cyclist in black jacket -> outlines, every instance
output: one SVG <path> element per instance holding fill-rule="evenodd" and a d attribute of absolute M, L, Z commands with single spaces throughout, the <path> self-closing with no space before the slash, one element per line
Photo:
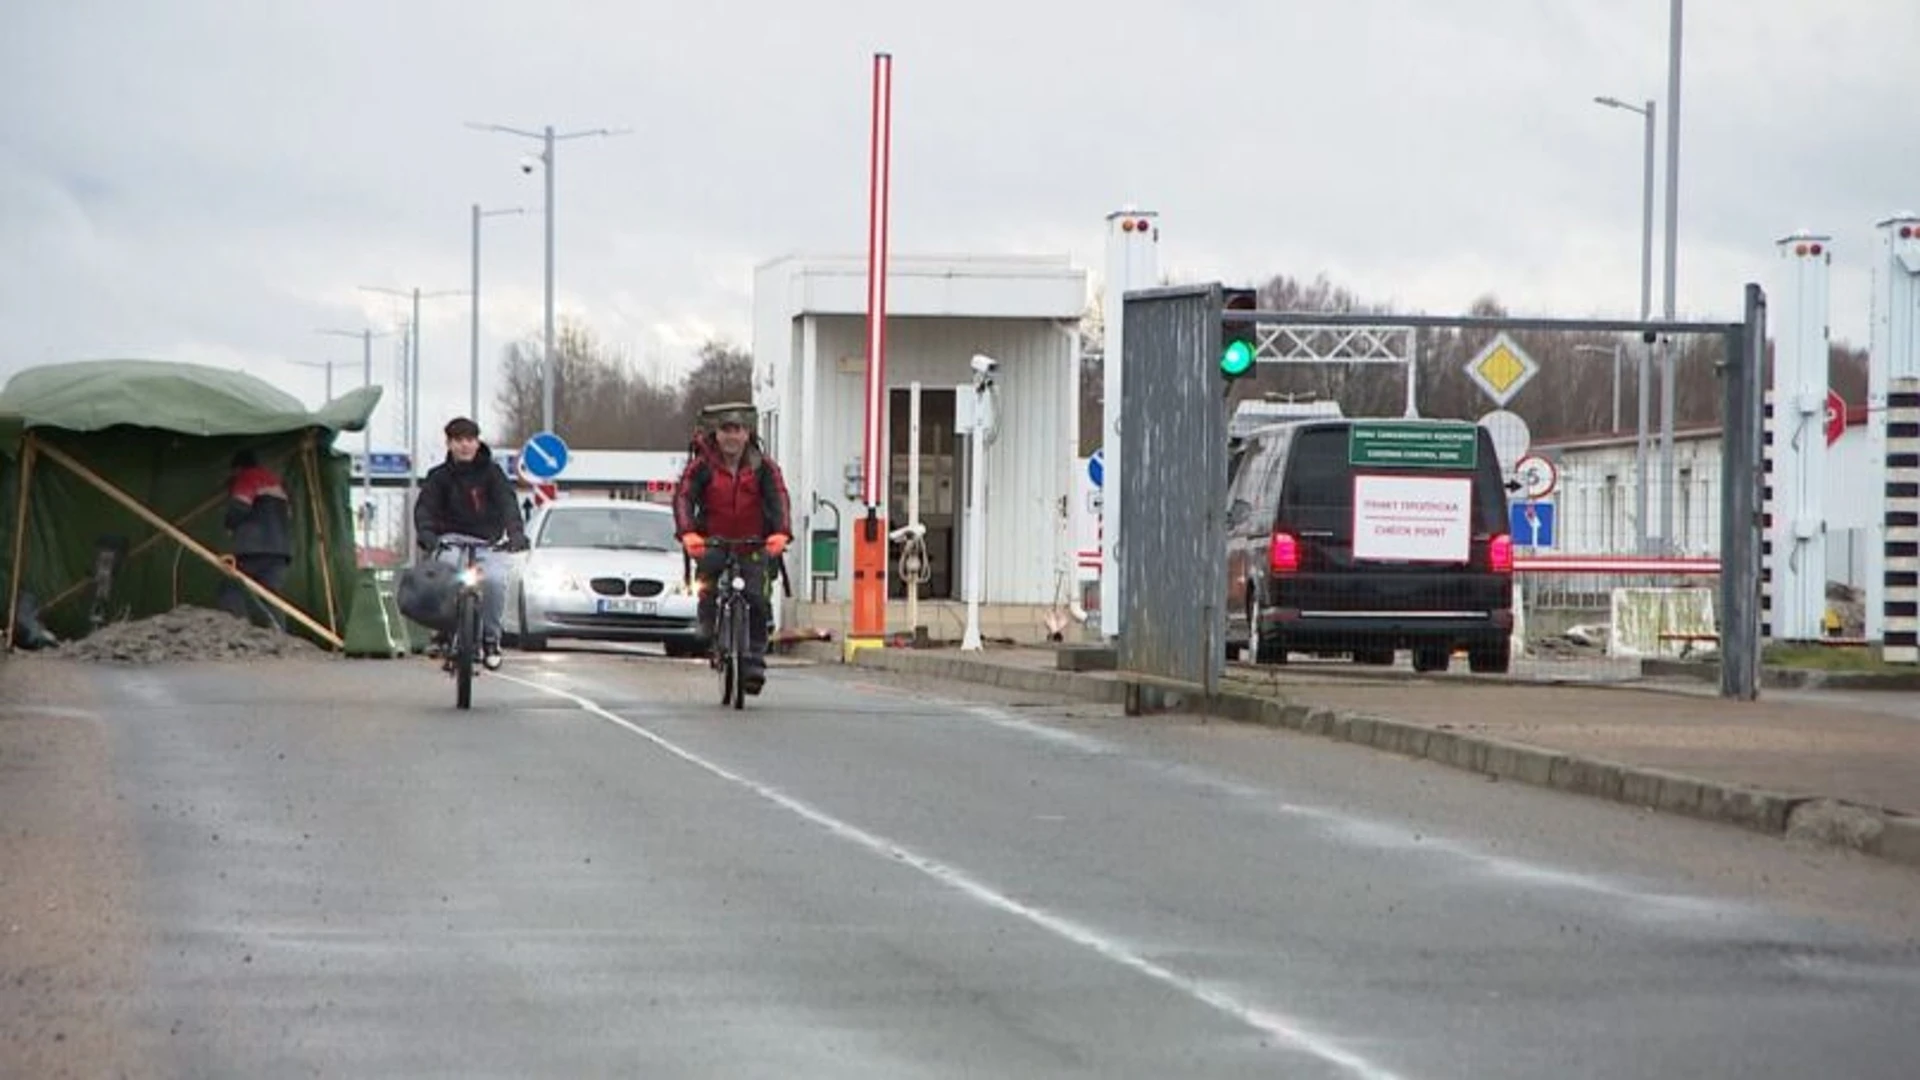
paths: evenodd
<path fill-rule="evenodd" d="M 435 552 L 440 538 L 465 537 L 491 544 L 507 537 L 509 550 L 526 551 L 528 543 L 518 501 L 505 472 L 494 463 L 489 446 L 480 441 L 478 423 L 461 416 L 445 425 L 448 457 L 429 471 L 418 494 L 413 513 L 418 544 L 424 552 L 454 563 L 461 557 L 459 551 Z M 484 550 L 477 554 L 482 566 L 482 662 L 491 671 L 501 666 L 500 639 L 507 569 L 496 551 Z"/>

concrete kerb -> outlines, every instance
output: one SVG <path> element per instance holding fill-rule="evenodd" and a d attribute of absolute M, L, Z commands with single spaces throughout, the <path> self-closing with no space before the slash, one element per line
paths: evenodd
<path fill-rule="evenodd" d="M 1878 672 L 1790 668 L 1774 666 L 1761 668 L 1760 683 L 1762 689 L 1791 690 L 1819 689 L 1893 692 L 1920 690 L 1920 672 Z M 1707 661 L 1644 660 L 1641 666 L 1645 676 L 1690 678 L 1714 684 L 1719 680 L 1719 664 Z"/>
<path fill-rule="evenodd" d="M 856 658 L 857 666 L 957 680 L 1125 706 L 1130 714 L 1183 712 L 1284 729 L 1370 747 L 1492 777 L 1730 825 L 1777 837 L 1795 835 L 1861 851 L 1920 868 L 1920 819 L 1837 800 L 1744 787 L 1381 716 L 1318 707 L 1281 697 L 1222 691 L 1209 700 L 1201 687 L 1122 671 L 1101 676 L 1062 671 L 1016 668 L 986 660 L 892 649 L 867 651 Z M 1837 804 L 1871 819 L 1846 830 L 1796 828 L 1796 810 Z"/>

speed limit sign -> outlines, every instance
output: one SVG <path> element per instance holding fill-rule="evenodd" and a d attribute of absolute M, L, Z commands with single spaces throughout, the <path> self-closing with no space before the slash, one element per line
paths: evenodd
<path fill-rule="evenodd" d="M 1553 492 L 1557 484 L 1557 470 L 1550 460 L 1534 455 L 1523 456 L 1516 464 L 1515 474 L 1527 499 L 1537 501 L 1545 498 Z"/>

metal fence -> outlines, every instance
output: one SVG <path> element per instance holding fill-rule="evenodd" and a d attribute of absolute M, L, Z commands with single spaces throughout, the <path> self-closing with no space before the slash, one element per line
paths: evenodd
<path fill-rule="evenodd" d="M 1487 518 L 1477 544 L 1494 532 L 1512 537 L 1513 662 L 1591 663 L 1597 673 L 1640 654 L 1685 655 L 1711 648 L 1721 657 L 1721 693 L 1749 699 L 1757 693 L 1759 634 L 1760 353 L 1765 306 L 1759 286 L 1748 285 L 1742 323 L 1706 323 L 1403 316 L 1222 310 L 1223 290 L 1219 285 L 1129 292 L 1126 298 L 1123 366 L 1129 391 L 1121 410 L 1120 664 L 1130 670 L 1215 689 L 1237 638 L 1262 660 L 1280 662 L 1339 652 L 1340 641 L 1301 635 L 1297 652 L 1287 645 L 1302 629 L 1299 609 L 1262 610 L 1228 567 L 1230 537 L 1238 537 L 1227 495 L 1228 404 L 1218 363 L 1225 321 L 1257 326 L 1262 347 L 1318 348 L 1298 327 L 1455 328 L 1490 338 L 1511 331 L 1720 336 L 1725 350 L 1717 372 L 1723 425 L 1711 441 L 1679 439 L 1648 468 L 1644 503 L 1634 487 L 1639 474 L 1633 437 L 1516 450 L 1510 430 L 1495 451 L 1513 501 L 1474 512 Z M 1514 493 L 1528 482 L 1515 471 L 1517 451 L 1552 460 L 1558 480 L 1550 501 Z M 1459 584 L 1407 574 L 1390 587 L 1432 590 L 1408 604 L 1410 610 L 1444 609 Z M 1488 391 L 1497 400 L 1479 423 L 1493 433 L 1524 418 L 1524 402 Z M 1488 640 L 1461 645 L 1472 668 L 1501 670 L 1507 665 Z M 1356 639 L 1345 662 L 1394 663 L 1399 657 Z M 1450 665 L 1431 647 L 1402 645 L 1414 667 L 1430 670 Z M 1596 565 L 1528 565 L 1529 559 L 1555 553 L 1588 556 Z M 1367 357 L 1369 379 L 1403 379 L 1389 358 Z M 1477 547 L 1474 565 L 1495 570 L 1508 553 Z M 1650 568 L 1633 560 L 1649 556 L 1702 561 Z M 1650 550 L 1641 542 L 1641 506 L 1658 541 Z M 1423 395 L 1433 379 L 1408 354 L 1405 369 L 1421 372 Z M 1289 535 L 1289 559 L 1313 546 Z M 1456 376 L 1488 386 L 1490 380 L 1467 369 Z M 1251 556 L 1239 538 L 1240 570 Z M 1338 597 L 1298 601 L 1339 605 Z M 1278 528 L 1272 558 L 1281 560 Z M 1388 340 L 1370 328 L 1367 341 Z"/>

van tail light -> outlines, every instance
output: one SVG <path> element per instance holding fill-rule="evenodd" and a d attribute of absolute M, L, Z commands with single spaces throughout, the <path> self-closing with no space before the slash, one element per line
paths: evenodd
<path fill-rule="evenodd" d="M 1504 534 L 1491 536 L 1489 544 L 1489 561 L 1491 570 L 1498 573 L 1511 573 L 1514 569 L 1514 553 L 1512 536 Z"/>
<path fill-rule="evenodd" d="M 1296 537 L 1286 532 L 1276 531 L 1271 535 L 1269 558 L 1270 571 L 1278 573 L 1289 573 L 1298 571 L 1300 558 L 1299 543 Z"/>

